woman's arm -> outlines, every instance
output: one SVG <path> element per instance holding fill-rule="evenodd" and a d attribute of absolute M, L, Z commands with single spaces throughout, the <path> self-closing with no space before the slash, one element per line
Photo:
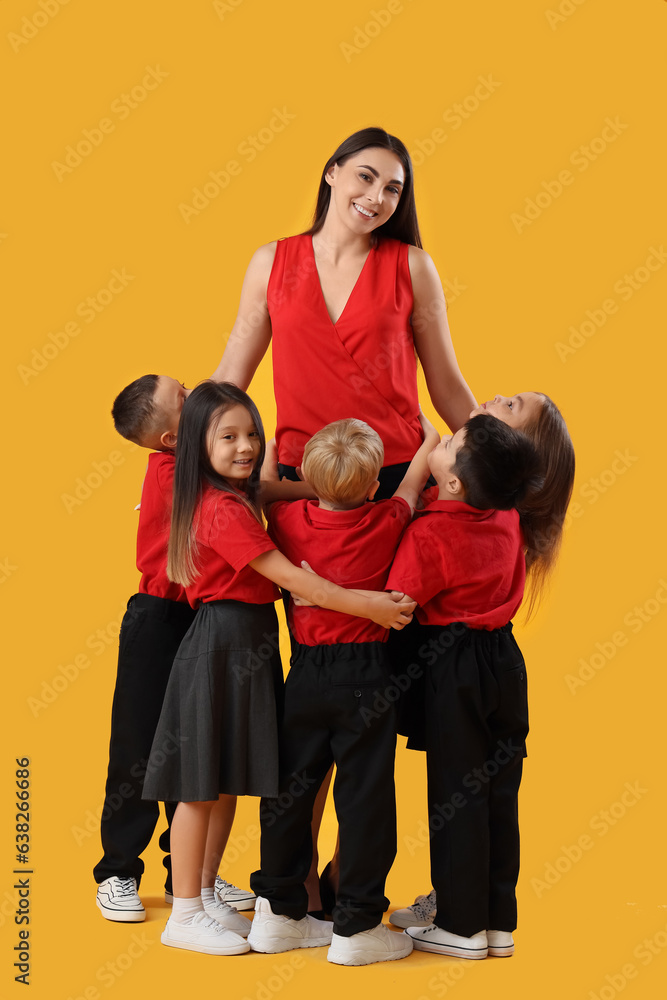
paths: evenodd
<path fill-rule="evenodd" d="M 267 288 L 275 254 L 276 242 L 259 247 L 250 261 L 243 283 L 237 316 L 226 345 L 221 361 L 212 376 L 213 380 L 231 382 L 246 391 L 257 368 L 268 348 L 271 338 L 271 325 L 267 303 Z"/>
<path fill-rule="evenodd" d="M 295 566 L 281 553 L 275 549 L 264 553 L 251 561 L 249 565 L 256 571 L 290 592 L 298 593 L 317 606 L 369 619 L 386 628 L 402 629 L 411 620 L 415 602 L 405 602 L 400 594 L 369 592 L 371 597 L 346 590 L 315 574 Z"/>
<path fill-rule="evenodd" d="M 445 297 L 437 270 L 430 256 L 424 251 L 411 245 L 408 258 L 413 288 L 414 304 L 412 319 L 413 336 L 417 353 L 423 368 L 430 397 L 435 409 L 453 432 L 457 431 L 467 420 L 476 402 L 459 369 L 448 325 Z"/>

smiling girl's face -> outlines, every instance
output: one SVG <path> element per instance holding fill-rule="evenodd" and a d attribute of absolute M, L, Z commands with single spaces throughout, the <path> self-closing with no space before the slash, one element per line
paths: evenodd
<path fill-rule="evenodd" d="M 543 405 L 544 398 L 540 393 L 532 392 L 523 392 L 511 397 L 497 395 L 491 400 L 481 404 L 470 412 L 470 417 L 485 413 L 490 414 L 516 429 L 520 430 L 535 422 Z"/>
<path fill-rule="evenodd" d="M 334 213 L 358 235 L 369 234 L 387 221 L 397 208 L 405 181 L 405 172 L 400 160 L 394 153 L 379 147 L 370 147 L 350 156 L 340 165 L 335 163 L 326 174 L 326 179 L 331 188 L 331 197 L 328 214 Z"/>
<path fill-rule="evenodd" d="M 208 452 L 211 465 L 216 472 L 230 482 L 237 482 L 246 480 L 250 477 L 261 450 L 260 435 L 248 410 L 241 403 L 227 409 L 218 417 L 214 418 L 208 433 L 207 442 Z"/>

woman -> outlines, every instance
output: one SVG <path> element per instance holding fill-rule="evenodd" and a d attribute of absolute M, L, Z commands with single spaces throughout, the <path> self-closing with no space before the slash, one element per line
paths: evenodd
<path fill-rule="evenodd" d="M 458 367 L 447 322 L 445 299 L 435 265 L 421 246 L 415 206 L 412 164 L 404 144 L 379 128 L 367 128 L 347 138 L 327 161 L 322 174 L 313 224 L 306 233 L 260 247 L 253 256 L 245 276 L 238 314 L 214 380 L 231 381 L 246 390 L 273 337 L 274 386 L 277 405 L 277 443 L 281 474 L 294 479 L 306 441 L 326 423 L 353 415 L 368 422 L 383 438 L 386 450 L 380 497 L 392 495 L 423 437 L 419 421 L 416 357 L 422 365 L 432 404 L 453 432 L 464 423 L 475 401 Z"/>
<path fill-rule="evenodd" d="M 381 471 L 376 500 L 393 495 L 422 440 L 417 387 L 417 357 L 422 365 L 431 402 L 454 433 L 467 419 L 476 402 L 459 369 L 448 327 L 445 298 L 435 264 L 422 248 L 415 203 L 413 171 L 409 153 L 401 141 L 375 126 L 352 134 L 336 149 L 323 168 L 312 226 L 305 234 L 261 246 L 253 255 L 244 279 L 238 314 L 214 379 L 232 382 L 246 391 L 272 340 L 277 442 L 280 476 L 295 479 L 306 442 L 327 423 L 351 416 L 363 419 L 380 434 L 385 446 L 385 466 Z M 311 911 L 319 915 L 315 852 L 308 883 Z M 317 804 L 312 836 L 315 844 L 328 787 L 325 779 Z M 337 880 L 337 856 L 329 873 L 323 873 L 323 888 L 328 888 L 327 910 L 331 907 L 331 887 Z"/>

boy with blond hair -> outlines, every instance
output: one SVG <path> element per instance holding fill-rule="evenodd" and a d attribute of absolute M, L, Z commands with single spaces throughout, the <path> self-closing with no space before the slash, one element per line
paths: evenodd
<path fill-rule="evenodd" d="M 388 905 L 383 888 L 396 851 L 394 772 L 396 729 L 393 703 L 383 713 L 372 710 L 378 692 L 392 685 L 386 650 L 387 632 L 373 622 L 290 601 L 289 620 L 295 642 L 285 692 L 285 712 L 280 747 L 280 796 L 261 801 L 261 869 L 253 874 L 250 884 L 258 897 L 249 942 L 254 950 L 269 953 L 330 943 L 328 960 L 336 964 L 361 965 L 404 958 L 413 950 L 409 936 L 390 932 L 380 921 Z M 393 557 L 427 477 L 427 456 L 439 437 L 424 419 L 426 437 L 393 498 L 372 504 L 385 451 L 377 433 L 361 420 L 345 419 L 326 426 L 306 444 L 301 471 L 319 499 L 273 504 L 268 513 L 269 531 L 279 547 L 293 562 L 307 561 L 314 571 L 351 590 L 384 590 Z M 312 858 L 311 819 L 316 793 L 333 762 L 337 767 L 334 796 L 340 831 L 340 880 L 332 926 L 307 915 L 307 894 L 304 884 Z"/>

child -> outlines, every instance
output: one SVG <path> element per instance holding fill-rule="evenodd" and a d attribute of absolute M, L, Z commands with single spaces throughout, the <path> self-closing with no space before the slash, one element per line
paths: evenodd
<path fill-rule="evenodd" d="M 144 792 L 146 798 L 179 801 L 172 825 L 174 907 L 161 938 L 165 945 L 212 954 L 238 954 L 250 949 L 245 939 L 249 929 L 228 930 L 206 902 L 220 861 L 219 794 L 277 795 L 278 787 L 276 702 L 281 700 L 282 679 L 277 621 L 273 604 L 279 596 L 275 583 L 331 608 L 368 617 L 384 627 L 405 625 L 414 605 L 383 594 L 355 595 L 292 565 L 277 549 L 263 529 L 257 507 L 259 475 L 265 449 L 261 419 L 251 399 L 234 385 L 206 381 L 193 390 L 184 407 L 179 433 L 168 563 L 169 578 L 186 586 L 189 602 L 200 610 L 175 659 L 154 741 Z M 179 733 L 178 749 L 171 756 L 159 758 L 160 747 L 171 732 Z M 317 944 L 329 943 L 331 926 L 316 920 Z"/>
<path fill-rule="evenodd" d="M 94 876 L 98 884 L 96 902 L 105 918 L 116 921 L 144 921 L 146 913 L 137 891 L 145 865 L 140 856 L 149 844 L 159 816 L 158 803 L 142 800 L 143 779 L 173 659 L 194 618 L 183 587 L 170 581 L 166 574 L 167 551 L 176 443 L 182 405 L 189 392 L 180 382 L 166 376 L 146 375 L 126 387 L 116 398 L 111 412 L 119 434 L 144 447 L 156 450 L 150 455 L 142 492 L 137 539 L 137 565 L 142 575 L 138 593 L 130 598 L 120 631 L 117 677 L 113 701 L 108 773 L 101 825 L 103 857 L 95 867 Z M 221 900 L 241 908 L 253 908 L 255 894 L 220 881 Z M 165 886 L 167 902 L 171 900 L 171 865 L 168 828 L 160 838 L 167 875 Z M 233 821 L 235 798 L 229 796 L 226 805 L 228 826 Z M 176 806 L 166 802 L 165 811 L 169 825 Z M 163 748 L 169 753 L 171 742 Z"/>
<path fill-rule="evenodd" d="M 391 571 L 388 586 L 400 586 L 417 601 L 422 656 L 426 664 L 424 708 L 432 882 L 437 900 L 435 920 L 426 926 L 409 926 L 407 931 L 418 950 L 473 959 L 512 954 L 516 916 L 515 888 L 519 864 L 517 799 L 528 727 L 525 665 L 512 634 L 511 620 L 522 601 L 526 565 L 525 544 L 517 510 L 529 491 L 539 488 L 540 461 L 536 448 L 525 435 L 487 414 L 471 418 L 453 437 L 445 437 L 428 459 L 439 488 L 438 499 L 429 505 L 406 531 Z"/>
<path fill-rule="evenodd" d="M 328 960 L 336 964 L 357 965 L 401 959 L 413 950 L 409 937 L 391 933 L 380 921 L 389 901 L 384 896 L 385 881 L 396 854 L 395 796 L 393 775 L 396 734 L 393 703 L 379 713 L 373 707 L 378 690 L 392 684 L 384 645 L 388 634 L 370 622 L 318 608 L 290 606 L 290 622 L 295 641 L 285 692 L 285 716 L 281 734 L 279 797 L 261 802 L 261 869 L 250 878 L 258 899 L 249 941 L 253 950 L 272 953 L 310 945 L 315 921 L 307 915 L 307 894 L 304 884 L 313 856 L 310 823 L 317 790 L 334 761 L 337 766 L 334 794 L 340 829 L 340 879 Z M 302 471 L 319 500 L 273 504 L 269 516 L 270 535 L 291 560 L 306 559 L 315 570 L 360 591 L 384 587 L 392 558 L 428 475 L 426 458 L 438 435 L 425 423 L 426 436 L 394 498 L 372 503 L 385 450 L 377 433 L 361 420 L 347 419 L 332 423 L 309 439 L 304 452 Z M 307 787 L 294 780 L 300 774 L 308 777 Z"/>

